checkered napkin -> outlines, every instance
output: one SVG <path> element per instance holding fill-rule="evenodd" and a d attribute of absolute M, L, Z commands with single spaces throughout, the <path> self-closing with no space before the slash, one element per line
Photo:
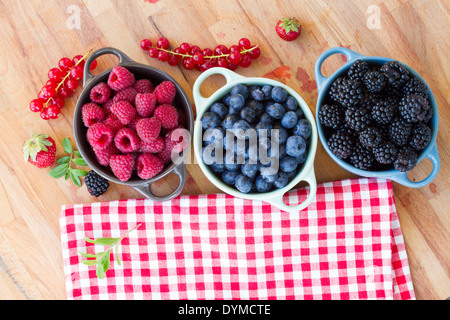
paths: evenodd
<path fill-rule="evenodd" d="M 404 242 L 395 207 L 391 181 L 362 178 L 318 184 L 316 200 L 306 209 L 297 214 L 284 212 L 264 202 L 239 199 L 225 194 L 213 194 L 194 196 L 181 196 L 167 202 L 153 202 L 149 200 L 123 200 L 111 202 L 63 206 L 60 218 L 61 236 L 67 294 L 68 299 L 152 299 L 156 300 L 251 299 L 415 299 Z M 141 222 L 141 227 L 130 233 L 121 243 L 119 253 L 122 263 L 118 266 L 113 255 L 105 279 L 97 279 L 95 267 L 80 263 L 85 259 L 79 252 L 97 253 L 106 250 L 103 246 L 86 243 L 83 238 L 120 237 Z M 286 203 L 295 204 L 306 198 L 309 188 L 300 188 L 285 195 Z"/>

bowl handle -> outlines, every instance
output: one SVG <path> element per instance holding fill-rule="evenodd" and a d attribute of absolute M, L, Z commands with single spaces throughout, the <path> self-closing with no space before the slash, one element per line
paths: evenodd
<path fill-rule="evenodd" d="M 178 176 L 179 180 L 179 184 L 177 188 L 173 192 L 168 195 L 164 196 L 157 196 L 152 193 L 151 188 L 152 182 L 149 182 L 148 184 L 134 188 L 142 194 L 147 198 L 153 201 L 157 201 L 159 202 L 163 201 L 167 201 L 176 197 L 180 195 L 185 185 L 186 179 L 186 167 L 184 162 L 182 162 L 176 166 L 173 172 Z"/>
<path fill-rule="evenodd" d="M 226 79 L 227 83 L 239 79 L 243 78 L 243 77 L 232 71 L 225 68 L 219 67 L 214 67 L 207 70 L 200 75 L 195 82 L 193 88 L 193 96 L 196 107 L 200 106 L 204 106 L 207 99 L 201 95 L 200 90 L 201 84 L 210 76 L 215 74 L 219 74 L 223 75 Z"/>
<path fill-rule="evenodd" d="M 267 202 L 284 211 L 291 213 L 297 213 L 309 206 L 315 198 L 317 191 L 317 184 L 315 175 L 313 167 L 311 169 L 307 176 L 302 180 L 308 182 L 310 187 L 310 191 L 308 196 L 305 201 L 297 205 L 293 206 L 286 205 L 283 199 L 284 194 L 272 199 L 268 199 L 262 200 Z"/>
<path fill-rule="evenodd" d="M 430 159 L 433 165 L 433 168 L 431 172 L 428 177 L 421 181 L 417 182 L 412 181 L 408 179 L 407 172 L 400 172 L 387 178 L 392 180 L 398 183 L 408 187 L 419 188 L 424 186 L 430 183 L 437 175 L 439 171 L 440 167 L 440 159 L 437 148 L 435 143 L 432 148 L 428 154 L 427 154 L 426 158 Z"/>
<path fill-rule="evenodd" d="M 105 47 L 95 51 L 90 55 L 86 61 L 84 68 L 83 87 L 85 87 L 87 83 L 91 81 L 95 76 L 90 73 L 90 67 L 94 60 L 99 57 L 106 54 L 112 54 L 116 55 L 119 59 L 119 64 L 126 63 L 130 63 L 134 62 L 133 60 L 129 58 L 126 54 L 119 50 L 115 48 L 109 47 Z"/>
<path fill-rule="evenodd" d="M 329 78 L 322 75 L 321 69 L 323 62 L 329 57 L 335 54 L 342 54 L 346 56 L 347 60 L 346 64 L 349 64 L 360 58 L 365 57 L 362 55 L 344 47 L 334 47 L 325 51 L 321 54 L 316 62 L 315 67 L 315 75 L 318 91 L 320 91 L 323 83 Z"/>

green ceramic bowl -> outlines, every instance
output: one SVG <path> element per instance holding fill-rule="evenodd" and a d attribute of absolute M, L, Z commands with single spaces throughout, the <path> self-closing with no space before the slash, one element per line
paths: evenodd
<path fill-rule="evenodd" d="M 196 120 L 194 126 L 193 144 L 195 155 L 200 167 L 209 180 L 217 187 L 226 193 L 241 198 L 268 202 L 282 210 L 293 213 L 297 213 L 307 207 L 315 198 L 317 187 L 314 169 L 314 160 L 316 152 L 318 139 L 318 135 L 314 117 L 308 106 L 299 94 L 289 87 L 277 81 L 269 79 L 256 77 L 252 78 L 241 76 L 234 72 L 224 68 L 211 68 L 200 75 L 193 86 L 193 95 L 197 113 Z M 296 99 L 306 118 L 311 124 L 311 142 L 309 146 L 308 155 L 303 167 L 289 184 L 283 188 L 265 193 L 242 193 L 221 181 L 209 168 L 202 160 L 201 154 L 203 142 L 203 131 L 200 119 L 213 103 L 220 100 L 237 84 L 252 85 L 263 85 L 280 86 L 286 89 L 290 95 Z M 293 188 L 301 181 L 306 181 L 310 187 L 310 191 L 306 200 L 299 204 L 294 206 L 286 205 L 283 199 L 284 194 Z M 219 74 L 225 77 L 227 83 L 208 98 L 203 97 L 200 92 L 201 85 L 210 75 Z"/>

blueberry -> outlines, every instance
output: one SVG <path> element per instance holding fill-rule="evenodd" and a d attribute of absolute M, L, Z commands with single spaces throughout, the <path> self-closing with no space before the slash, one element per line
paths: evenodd
<path fill-rule="evenodd" d="M 273 87 L 269 85 L 266 85 L 261 88 L 263 89 L 261 89 L 264 94 L 266 100 L 271 98 L 271 92 L 273 88 Z"/>
<path fill-rule="evenodd" d="M 206 112 L 203 116 L 201 120 L 203 129 L 208 130 L 208 129 L 212 129 L 219 126 L 220 124 L 220 118 L 216 113 L 212 112 Z"/>
<path fill-rule="evenodd" d="M 234 114 L 239 115 L 240 113 L 240 111 L 238 110 L 233 109 L 230 105 L 228 112 L 228 114 Z"/>
<path fill-rule="evenodd" d="M 216 159 L 215 158 L 215 150 L 212 146 L 210 147 L 203 147 L 202 150 L 201 157 L 202 155 L 202 160 L 205 164 L 210 165 L 214 163 L 215 163 Z"/>
<path fill-rule="evenodd" d="M 245 104 L 245 99 L 243 95 L 239 94 L 232 94 L 230 98 L 230 107 L 235 110 L 238 111 L 242 110 Z"/>
<path fill-rule="evenodd" d="M 288 155 L 294 157 L 294 158 L 299 156 L 306 152 L 306 143 L 302 136 L 293 135 L 288 138 L 286 144 L 286 151 Z"/>
<path fill-rule="evenodd" d="M 294 111 L 298 108 L 298 104 L 296 99 L 294 97 L 290 96 L 288 96 L 286 100 L 285 105 L 286 110 L 290 111 Z"/>
<path fill-rule="evenodd" d="M 307 152 L 305 152 L 300 155 L 296 157 L 297 164 L 299 164 L 299 165 L 304 163 L 306 160 L 307 156 Z"/>
<path fill-rule="evenodd" d="M 264 106 L 262 102 L 254 100 L 252 100 L 246 105 L 249 107 L 250 107 L 255 110 L 256 116 L 258 116 L 262 114 L 263 112 Z"/>
<path fill-rule="evenodd" d="M 278 103 L 273 103 L 275 104 L 270 105 L 266 108 L 266 112 L 273 118 L 276 119 L 280 119 L 284 116 L 285 112 L 284 106 Z"/>
<path fill-rule="evenodd" d="M 259 122 L 255 127 L 256 131 L 258 136 L 263 135 L 267 136 L 265 137 L 269 137 L 271 136 L 271 132 L 272 126 L 270 123 L 263 122 Z M 264 130 L 266 131 L 263 131 Z"/>
<path fill-rule="evenodd" d="M 237 138 L 244 138 L 249 137 L 246 135 L 246 131 L 252 128 L 250 124 L 247 121 L 243 120 L 239 120 L 235 122 L 232 128 L 232 129 L 235 134 Z M 237 130 L 242 130 L 242 132 L 241 132 Z"/>
<path fill-rule="evenodd" d="M 230 100 L 231 94 L 229 93 L 227 93 L 222 99 L 223 104 L 228 107 L 230 106 Z"/>
<path fill-rule="evenodd" d="M 272 183 L 269 182 L 264 179 L 261 175 L 257 177 L 255 181 L 255 186 L 257 191 L 262 193 L 270 191 L 272 187 Z"/>
<path fill-rule="evenodd" d="M 249 123 L 251 123 L 255 120 L 256 116 L 256 110 L 249 106 L 247 106 L 243 108 L 240 113 L 241 118 Z"/>
<path fill-rule="evenodd" d="M 288 137 L 288 133 L 287 129 L 283 128 L 280 123 L 276 123 L 273 125 L 273 129 L 277 130 L 279 137 L 277 142 L 280 144 L 282 144 L 286 143 Z M 273 136 L 276 137 L 277 135 Z"/>
<path fill-rule="evenodd" d="M 215 112 L 219 117 L 222 121 L 228 114 L 228 108 L 223 104 L 219 102 L 215 102 L 210 108 L 210 112 Z"/>
<path fill-rule="evenodd" d="M 278 159 L 282 159 L 287 156 L 286 149 L 286 145 L 284 144 L 282 144 L 278 146 L 278 150 L 274 147 L 275 143 L 273 143 L 271 148 L 268 153 L 268 156 L 271 157 L 278 157 Z"/>
<path fill-rule="evenodd" d="M 283 88 L 279 86 L 275 87 L 274 87 L 271 92 L 271 97 L 275 102 L 282 103 L 286 101 L 288 94 L 288 92 Z"/>
<path fill-rule="evenodd" d="M 239 171 L 224 171 L 222 174 L 222 178 L 223 182 L 227 184 L 228 185 L 235 185 L 235 181 L 237 176 L 240 174 Z"/>
<path fill-rule="evenodd" d="M 258 164 L 253 164 L 249 162 L 251 161 L 245 161 L 247 162 L 241 165 L 241 170 L 242 174 L 252 179 L 254 179 L 256 175 L 258 172 Z"/>
<path fill-rule="evenodd" d="M 223 122 L 223 125 L 224 129 L 232 129 L 233 126 L 235 122 L 239 119 L 237 115 L 235 114 L 228 114 L 230 115 L 226 116 Z"/>
<path fill-rule="evenodd" d="M 284 172 L 280 172 L 278 175 L 277 179 L 275 180 L 273 184 L 276 188 L 280 189 L 284 187 L 288 184 L 290 179 L 289 178 L 288 174 L 287 174 Z"/>
<path fill-rule="evenodd" d="M 274 173 L 276 174 L 266 175 L 262 174 L 258 177 L 260 177 L 265 181 L 269 183 L 271 183 L 275 182 L 278 177 L 278 173 Z"/>
<path fill-rule="evenodd" d="M 286 157 L 280 160 L 280 170 L 286 173 L 294 171 L 297 167 L 297 163 L 296 159 L 290 156 L 286 156 Z"/>
<path fill-rule="evenodd" d="M 257 101 L 261 101 L 265 99 L 265 95 L 263 91 L 262 91 L 260 87 L 257 87 L 250 90 L 250 94 L 251 98 L 252 98 Z"/>
<path fill-rule="evenodd" d="M 204 132 L 203 137 L 204 143 L 202 143 L 206 146 L 212 143 L 214 143 L 220 147 L 222 147 L 219 142 L 220 141 L 222 140 L 225 135 L 225 131 L 226 130 L 221 127 L 216 127 L 218 128 L 211 129 Z"/>
<path fill-rule="evenodd" d="M 263 113 L 259 118 L 260 122 L 265 122 L 270 124 L 273 123 L 274 119 L 266 113 Z"/>
<path fill-rule="evenodd" d="M 264 138 L 260 137 L 258 140 L 259 147 L 263 149 L 267 150 L 271 148 L 271 143 L 270 139 L 266 138 Z"/>
<path fill-rule="evenodd" d="M 294 127 L 297 124 L 298 120 L 297 114 L 293 111 L 287 111 L 281 120 L 281 122 L 282 126 L 288 129 L 290 129 Z"/>
<path fill-rule="evenodd" d="M 285 172 L 287 175 L 290 181 L 297 175 L 297 170 L 294 170 L 290 172 Z"/>
<path fill-rule="evenodd" d="M 299 108 L 298 107 L 295 111 L 295 112 L 297 115 L 298 119 L 301 119 L 303 116 L 303 111 Z"/>
<path fill-rule="evenodd" d="M 245 98 L 243 99 L 247 99 L 249 95 L 249 88 L 246 86 L 242 84 L 239 84 L 235 86 L 231 89 L 231 95 L 240 94 Z"/>
<path fill-rule="evenodd" d="M 240 169 L 241 165 L 240 163 L 239 165 L 236 155 L 230 156 L 225 155 L 224 158 L 224 168 L 227 170 L 232 171 L 236 171 Z"/>
<path fill-rule="evenodd" d="M 308 139 L 310 137 L 311 133 L 311 125 L 308 120 L 304 119 L 300 119 L 293 129 L 293 133 L 296 135 L 303 137 L 304 139 Z"/>
<path fill-rule="evenodd" d="M 247 177 L 242 174 L 240 174 L 236 177 L 235 182 L 235 186 L 240 192 L 245 193 L 249 193 L 252 189 L 253 186 L 252 181 L 251 179 Z"/>
<path fill-rule="evenodd" d="M 225 166 L 224 164 L 220 164 L 214 163 L 210 165 L 211 170 L 216 173 L 223 173 L 225 170 Z"/>

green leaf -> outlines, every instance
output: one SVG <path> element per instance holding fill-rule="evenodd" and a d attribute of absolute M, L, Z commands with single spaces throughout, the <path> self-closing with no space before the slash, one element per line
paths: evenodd
<path fill-rule="evenodd" d="M 97 261 L 95 260 L 82 260 L 81 262 L 86 265 L 91 266 L 97 264 Z"/>
<path fill-rule="evenodd" d="M 94 254 L 85 253 L 78 251 L 81 255 L 87 258 L 96 258 L 96 255 Z"/>
<path fill-rule="evenodd" d="M 71 172 L 75 175 L 79 177 L 80 176 L 84 176 L 88 174 L 88 172 L 84 170 L 76 169 L 71 169 Z"/>
<path fill-rule="evenodd" d="M 118 245 L 114 246 L 114 252 L 116 257 L 116 261 L 118 265 L 121 265 L 121 263 L 118 252 L 118 246 L 116 246 Z"/>
<path fill-rule="evenodd" d="M 74 153 L 77 157 L 82 158 L 82 156 L 80 152 L 76 150 L 75 152 L 74 150 Z"/>
<path fill-rule="evenodd" d="M 97 264 L 96 270 L 96 274 L 97 278 L 102 279 L 106 278 L 105 277 L 105 272 L 102 265 L 101 264 Z"/>
<path fill-rule="evenodd" d="M 57 160 L 57 163 L 60 164 L 64 164 L 69 162 L 70 160 L 70 156 L 66 156 L 64 157 L 63 157 Z"/>
<path fill-rule="evenodd" d="M 96 273 L 98 278 L 103 279 L 105 276 L 105 272 L 109 269 L 110 261 L 110 250 L 105 251 L 107 252 L 102 252 L 97 254 L 97 256 L 96 260 L 97 266 Z"/>
<path fill-rule="evenodd" d="M 81 182 L 79 177 L 75 174 L 74 174 L 73 170 L 75 169 L 70 169 L 69 172 L 70 177 L 72 181 L 76 186 L 81 187 Z"/>
<path fill-rule="evenodd" d="M 70 175 L 68 174 L 70 174 L 68 169 L 65 174 L 65 180 L 68 180 Z"/>
<path fill-rule="evenodd" d="M 75 158 L 77 159 L 73 159 L 73 162 L 78 165 L 81 166 L 87 166 L 87 164 L 83 158 Z"/>
<path fill-rule="evenodd" d="M 62 142 L 63 147 L 65 152 L 70 154 L 74 151 L 73 150 L 70 140 L 68 138 L 64 138 Z"/>
<path fill-rule="evenodd" d="M 58 166 L 51 170 L 49 173 L 50 176 L 57 179 L 65 175 L 69 165 L 70 164 L 66 163 Z"/>
<path fill-rule="evenodd" d="M 115 243 L 121 239 L 119 238 L 109 238 L 105 237 L 101 238 L 95 240 L 91 239 L 85 237 L 85 241 L 90 243 L 107 246 L 113 245 Z"/>

